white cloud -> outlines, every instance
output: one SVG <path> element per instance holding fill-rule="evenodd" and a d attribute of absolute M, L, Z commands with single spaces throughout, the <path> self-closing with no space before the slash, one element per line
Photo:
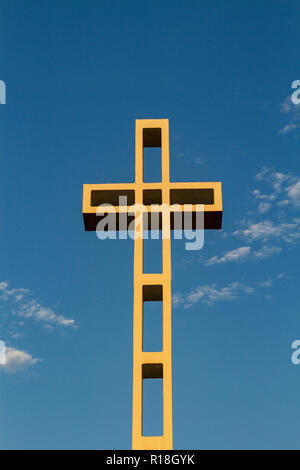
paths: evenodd
<path fill-rule="evenodd" d="M 284 199 L 280 201 L 276 204 L 280 207 L 284 207 L 290 204 L 291 201 L 287 199 Z"/>
<path fill-rule="evenodd" d="M 252 240 L 254 240 L 260 238 L 267 238 L 271 236 L 277 236 L 281 233 L 279 229 L 275 227 L 272 221 L 265 221 L 261 222 L 249 224 L 248 228 L 247 228 L 243 230 L 238 230 L 233 233 L 235 235 L 241 235 Z"/>
<path fill-rule="evenodd" d="M 296 209 L 300 207 L 300 177 L 296 175 L 275 170 L 274 168 L 263 167 L 255 176 L 256 181 L 267 182 L 272 190 L 265 194 L 259 189 L 255 189 L 252 194 L 258 202 L 257 215 L 266 213 L 270 210 L 272 201 L 275 201 L 276 206 L 286 210 L 279 212 L 273 211 L 272 217 L 267 220 L 257 221 L 249 221 L 245 228 L 237 230 L 232 234 L 236 236 L 242 236 L 248 243 L 258 240 L 266 241 L 272 238 L 276 238 L 285 243 L 292 245 L 300 238 L 300 218 L 295 217 L 289 209 Z M 263 258 L 282 251 L 280 247 L 265 248 L 265 246 L 253 253 L 256 258 Z M 290 107 L 290 104 L 285 105 Z"/>
<path fill-rule="evenodd" d="M 46 322 L 47 323 L 54 323 L 58 325 L 65 326 L 75 326 L 75 320 L 73 319 L 67 318 L 61 315 L 57 315 L 51 308 L 46 308 L 42 306 L 34 299 L 21 305 L 19 309 L 16 312 L 19 316 L 27 318 L 31 317 L 37 320 Z"/>
<path fill-rule="evenodd" d="M 256 180 L 261 181 L 265 181 L 271 185 L 272 189 L 271 194 L 262 194 L 259 189 L 255 189 L 252 193 L 256 199 L 258 199 L 264 202 L 270 202 L 283 196 L 285 198 L 276 204 L 284 206 L 290 202 L 296 205 L 299 205 L 300 199 L 300 178 L 296 175 L 287 174 L 282 172 L 276 171 L 267 167 L 263 167 L 257 174 L 255 177 Z"/>
<path fill-rule="evenodd" d="M 269 203 L 276 199 L 277 195 L 273 193 L 269 194 L 263 194 L 257 189 L 255 189 L 252 193 L 255 198 L 262 201 L 265 201 L 265 203 Z"/>
<path fill-rule="evenodd" d="M 283 173 L 281 172 L 275 171 L 270 173 L 270 180 L 272 184 L 274 189 L 276 192 L 280 192 L 282 188 L 283 183 L 289 181 L 292 177 L 289 175 Z"/>
<path fill-rule="evenodd" d="M 280 135 L 281 134 L 285 134 L 297 128 L 300 128 L 300 106 L 299 104 L 297 105 L 293 103 L 291 99 L 291 95 L 290 94 L 283 102 L 280 109 L 281 113 L 285 114 L 287 117 L 289 121 L 284 127 L 279 130 Z"/>
<path fill-rule="evenodd" d="M 282 172 L 274 170 L 274 169 L 263 166 L 261 169 L 255 176 L 255 179 L 259 181 L 263 181 L 264 180 L 270 182 L 274 188 L 275 189 L 279 189 L 279 186 L 285 181 L 290 179 L 292 175 L 282 173 Z"/>
<path fill-rule="evenodd" d="M 237 261 L 248 258 L 252 252 L 251 258 L 261 259 L 269 257 L 282 251 L 282 248 L 277 246 L 270 246 L 264 245 L 260 248 L 255 251 L 251 251 L 251 247 L 249 246 L 240 247 L 234 250 L 227 252 L 224 256 L 220 257 L 215 256 L 211 258 L 204 263 L 206 266 L 210 266 L 223 263 L 230 261 Z"/>
<path fill-rule="evenodd" d="M 282 113 L 286 113 L 290 112 L 290 111 L 292 107 L 291 95 L 289 95 L 282 103 L 280 108 L 280 112 Z"/>
<path fill-rule="evenodd" d="M 267 174 L 268 174 L 270 170 L 266 167 L 262 167 L 262 169 L 255 175 L 255 179 L 260 180 L 261 180 L 265 179 Z"/>
<path fill-rule="evenodd" d="M 284 127 L 279 130 L 279 134 L 287 134 L 287 133 L 300 127 L 300 126 L 293 123 L 289 124 L 288 124 L 284 126 Z"/>
<path fill-rule="evenodd" d="M 259 259 L 266 258 L 271 256 L 274 254 L 280 253 L 282 250 L 282 248 L 277 246 L 271 246 L 263 245 L 260 249 L 253 252 L 253 256 Z"/>
<path fill-rule="evenodd" d="M 246 287 L 246 291 L 244 285 L 238 282 L 234 282 L 224 287 L 217 287 L 216 284 L 200 286 L 195 289 L 189 294 L 185 297 L 188 304 L 193 304 L 199 301 L 210 304 L 214 304 L 218 301 L 227 300 L 231 300 L 236 299 L 239 295 L 242 290 L 247 293 L 253 293 L 254 289 Z"/>
<path fill-rule="evenodd" d="M 27 289 L 21 288 L 17 288 L 9 289 L 9 284 L 7 281 L 4 281 L 0 282 L 0 288 L 1 294 L 0 299 L 2 300 L 6 300 L 10 299 L 16 302 L 24 298 L 23 297 L 30 291 Z"/>
<path fill-rule="evenodd" d="M 255 179 L 259 181 L 263 181 L 264 180 L 270 183 L 273 188 L 276 192 L 280 192 L 282 185 L 285 181 L 291 181 L 294 177 L 291 175 L 287 174 L 265 167 L 264 167 L 256 174 Z M 272 193 L 272 198 L 276 197 L 276 195 Z"/>
<path fill-rule="evenodd" d="M 221 257 L 214 256 L 204 263 L 207 265 L 211 265 L 223 263 L 230 261 L 237 261 L 246 257 L 250 255 L 251 247 L 247 246 L 243 246 L 228 252 Z"/>
<path fill-rule="evenodd" d="M 280 108 L 280 112 L 284 114 L 291 114 L 293 119 L 293 120 L 297 120 L 298 117 L 300 117 L 300 107 L 299 105 L 295 105 L 292 101 L 292 95 L 288 95 L 282 103 Z"/>
<path fill-rule="evenodd" d="M 207 303 L 205 304 L 213 305 L 217 302 L 235 300 L 243 294 L 250 295 L 255 293 L 257 287 L 262 288 L 266 288 L 272 285 L 271 278 L 264 281 L 257 282 L 251 286 L 245 284 L 241 282 L 232 282 L 227 285 L 220 287 L 215 283 L 207 285 L 198 286 L 189 293 L 185 295 L 178 293 L 173 296 L 173 305 L 176 307 L 181 305 L 185 308 L 190 308 L 194 304 L 198 302 Z"/>
<path fill-rule="evenodd" d="M 289 222 L 282 222 L 276 225 L 271 220 L 267 220 L 256 223 L 250 223 L 246 229 L 234 231 L 233 235 L 243 236 L 251 241 L 261 239 L 265 241 L 270 238 L 275 237 L 280 237 L 280 239 L 287 243 L 291 243 L 300 237 L 300 218 L 294 218 Z"/>
<path fill-rule="evenodd" d="M 262 288 L 267 287 L 271 287 L 272 285 L 272 280 L 270 279 L 265 280 L 267 281 L 258 282 L 257 285 Z"/>
<path fill-rule="evenodd" d="M 10 334 L 10 337 L 14 339 L 15 339 L 19 338 L 23 336 L 22 333 L 14 333 Z"/>
<path fill-rule="evenodd" d="M 66 327 L 76 327 L 75 320 L 56 313 L 51 308 L 42 306 L 37 300 L 33 298 L 29 289 L 17 288 L 9 289 L 9 283 L 3 280 L 0 284 L 0 301 L 5 302 L 12 302 L 11 312 L 19 316 L 26 318 L 33 318 L 36 320 L 44 322 L 47 324 L 54 324 Z"/>
<path fill-rule="evenodd" d="M 300 204 L 300 180 L 299 180 L 287 188 L 287 193 L 290 198 L 294 204 L 294 205 L 299 206 Z"/>
<path fill-rule="evenodd" d="M 172 305 L 176 306 L 175 307 L 179 305 L 184 302 L 184 299 L 182 295 L 178 293 L 175 293 L 172 297 Z"/>
<path fill-rule="evenodd" d="M 12 347 L 6 347 L 6 364 L 0 366 L 0 370 L 4 370 L 10 372 L 15 372 L 32 366 L 41 361 L 41 359 L 35 358 L 27 352 L 23 350 L 19 350 Z"/>
<path fill-rule="evenodd" d="M 268 211 L 271 207 L 271 204 L 266 202 L 260 202 L 258 208 L 258 212 L 260 213 L 264 213 Z"/>
<path fill-rule="evenodd" d="M 181 294 L 175 294 L 177 300 L 174 304 L 175 308 L 176 307 L 182 304 L 184 308 L 190 308 L 194 304 L 200 301 L 201 302 L 211 305 L 215 304 L 216 302 L 228 300 L 234 300 L 238 298 L 242 293 L 248 294 L 252 294 L 255 292 L 255 288 L 251 286 L 248 286 L 240 282 L 233 282 L 223 287 L 218 287 L 215 283 L 210 285 L 199 286 L 192 290 L 189 294 L 185 295 Z"/>
<path fill-rule="evenodd" d="M 279 279 L 281 279 L 286 280 L 290 278 L 292 276 L 290 276 L 286 273 L 284 272 L 277 275 L 278 280 Z"/>

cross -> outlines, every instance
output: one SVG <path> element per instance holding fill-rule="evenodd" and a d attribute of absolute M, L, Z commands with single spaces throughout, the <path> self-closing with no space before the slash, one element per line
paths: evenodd
<path fill-rule="evenodd" d="M 135 138 L 135 182 L 124 184 L 83 184 L 83 212 L 85 231 L 98 231 L 100 218 L 98 206 L 108 204 L 107 213 L 116 216 L 116 229 L 121 230 L 124 225 L 123 216 L 125 212 L 129 213 L 125 228 L 129 230 L 129 225 L 137 216 L 141 209 L 132 209 L 134 204 L 138 207 L 144 206 L 149 213 L 152 205 L 160 218 L 159 226 L 162 230 L 162 273 L 144 273 L 143 264 L 144 232 L 145 222 L 143 216 L 140 224 L 134 223 L 134 297 L 133 320 L 133 395 L 132 418 L 132 449 L 168 450 L 173 448 L 172 401 L 172 355 L 171 332 L 171 242 L 170 231 L 175 228 L 173 205 L 180 208 L 189 203 L 191 219 L 190 228 L 194 228 L 196 215 L 201 206 L 205 229 L 220 229 L 222 222 L 222 195 L 220 182 L 193 182 L 185 183 L 171 182 L 169 175 L 169 119 L 137 119 L 136 123 Z M 163 379 L 163 434 L 159 436 L 143 436 L 143 379 L 158 378 Z M 143 312 L 144 302 L 162 301 L 163 309 L 163 351 L 143 351 Z M 144 183 L 144 151 L 145 147 L 161 147 L 161 182 Z M 160 205 L 172 208 L 170 212 L 159 209 Z M 119 202 L 126 196 L 127 206 Z M 150 221 L 150 230 L 153 228 Z"/>

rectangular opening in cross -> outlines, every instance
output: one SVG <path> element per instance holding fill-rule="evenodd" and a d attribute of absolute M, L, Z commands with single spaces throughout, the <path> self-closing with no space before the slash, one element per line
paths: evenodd
<path fill-rule="evenodd" d="M 158 204 L 158 205 L 162 204 L 162 190 L 158 189 L 146 189 L 148 190 L 143 190 L 143 204 L 145 205 L 149 205 Z"/>
<path fill-rule="evenodd" d="M 124 206 L 128 205 L 129 206 L 135 203 L 135 190 L 117 189 L 115 190 L 91 190 L 91 206 L 96 207 L 103 204 L 109 204 L 115 206 Z"/>
<path fill-rule="evenodd" d="M 210 188 L 195 188 L 191 189 L 170 189 L 170 203 L 173 204 L 214 204 L 214 189 Z"/>
<path fill-rule="evenodd" d="M 163 286 L 161 285 L 144 285 L 143 288 L 143 301 L 162 301 L 163 299 Z"/>
<path fill-rule="evenodd" d="M 154 435 L 156 436 L 163 435 L 163 364 L 157 363 L 152 364 L 142 364 L 142 408 L 143 406 L 142 415 L 142 435 Z"/>
<path fill-rule="evenodd" d="M 162 142 L 161 135 L 161 128 L 144 128 L 143 131 L 143 182 L 160 182 L 162 178 L 162 164 L 161 146 Z"/>
<path fill-rule="evenodd" d="M 159 352 L 163 350 L 163 302 L 154 302 L 143 302 L 143 331 L 142 350 L 145 352 Z"/>

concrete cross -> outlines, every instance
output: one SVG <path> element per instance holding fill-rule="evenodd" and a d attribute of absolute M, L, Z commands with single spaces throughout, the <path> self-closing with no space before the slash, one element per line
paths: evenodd
<path fill-rule="evenodd" d="M 134 283 L 133 336 L 133 372 L 132 449 L 147 449 L 156 450 L 173 449 L 172 401 L 172 355 L 171 332 L 171 240 L 170 231 L 176 227 L 176 213 L 183 213 L 184 207 L 189 207 L 189 224 L 184 223 L 186 229 L 197 229 L 197 213 L 201 210 L 204 222 L 202 228 L 209 229 L 220 229 L 222 222 L 222 195 L 220 182 L 196 182 L 184 183 L 170 182 L 169 171 L 169 119 L 136 120 L 136 134 L 135 182 L 124 184 L 85 184 L 83 188 L 83 212 L 85 231 L 108 230 L 111 222 L 116 230 L 134 230 Z M 143 436 L 143 380 L 148 378 L 163 378 L 163 436 Z M 163 351 L 143 351 L 143 310 L 144 302 L 163 301 Z M 144 228 L 162 230 L 162 273 L 144 273 L 143 265 Z M 161 147 L 161 182 L 144 183 L 144 151 L 145 147 Z M 102 204 L 108 204 L 107 208 L 97 208 Z M 137 225 L 137 215 L 143 213 Z M 159 207 L 171 208 L 165 211 Z M 152 210 L 151 217 L 146 214 Z"/>

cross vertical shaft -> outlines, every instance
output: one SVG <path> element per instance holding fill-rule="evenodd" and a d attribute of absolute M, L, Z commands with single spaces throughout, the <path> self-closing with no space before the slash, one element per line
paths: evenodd
<path fill-rule="evenodd" d="M 140 217 L 140 224 L 135 224 L 134 259 L 134 309 L 133 332 L 133 410 L 132 433 L 132 449 L 172 449 L 173 445 L 172 418 L 172 354 L 171 331 L 171 254 L 170 219 L 168 214 L 162 213 L 162 273 L 152 274 L 144 274 L 143 269 L 143 228 L 144 219 Z M 162 203 L 169 205 L 169 131 L 168 120 L 136 120 L 136 158 L 135 162 L 136 174 L 136 204 L 143 204 L 143 188 L 150 186 L 143 183 L 143 155 L 145 142 L 143 135 L 144 130 L 161 129 L 162 180 L 160 184 L 162 195 Z M 162 378 L 163 382 L 163 436 L 143 436 L 143 380 L 149 378 Z M 145 300 L 150 301 L 162 300 L 163 309 L 163 351 L 143 352 L 143 305 Z"/>

